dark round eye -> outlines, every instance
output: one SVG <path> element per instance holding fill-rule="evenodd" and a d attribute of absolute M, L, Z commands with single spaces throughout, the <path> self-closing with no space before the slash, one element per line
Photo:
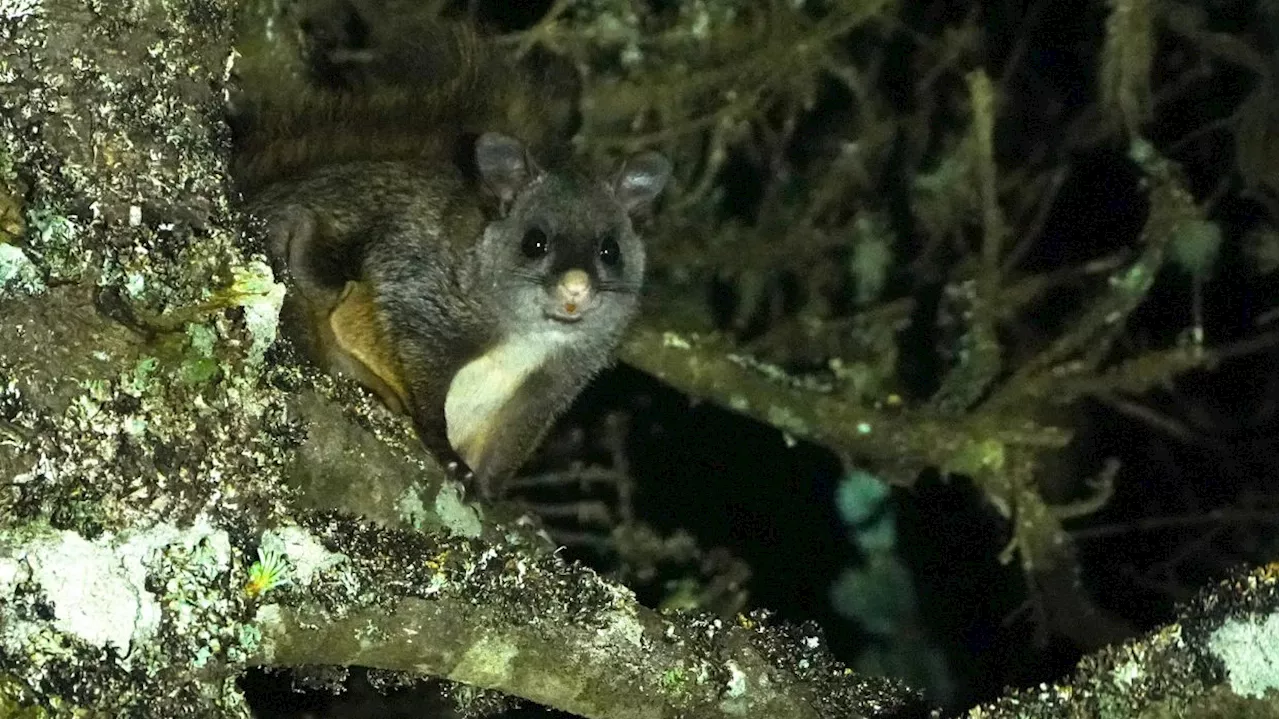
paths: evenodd
<path fill-rule="evenodd" d="M 526 231 L 521 243 L 521 251 L 528 259 L 538 259 L 545 256 L 548 252 L 549 245 L 547 236 L 543 230 L 535 227 Z"/>
<path fill-rule="evenodd" d="M 615 236 L 610 235 L 605 237 L 601 242 L 599 250 L 600 261 L 605 265 L 610 267 L 616 266 L 621 259 L 621 249 Z"/>

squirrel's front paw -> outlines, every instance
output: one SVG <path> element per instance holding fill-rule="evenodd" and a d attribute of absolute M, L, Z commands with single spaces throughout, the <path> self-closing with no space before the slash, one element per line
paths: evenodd
<path fill-rule="evenodd" d="M 475 481 L 475 474 L 465 462 L 460 459 L 452 459 L 445 462 L 444 467 L 451 477 L 467 485 L 469 485 Z"/>
<path fill-rule="evenodd" d="M 494 498 L 490 484 L 486 479 L 474 472 L 461 456 L 451 452 L 449 456 L 441 457 L 441 462 L 448 475 L 462 484 L 468 495 L 475 493 L 480 500 L 489 501 Z"/>

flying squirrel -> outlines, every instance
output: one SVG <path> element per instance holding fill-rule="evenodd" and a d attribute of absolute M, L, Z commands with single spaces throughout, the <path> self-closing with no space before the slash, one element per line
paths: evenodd
<path fill-rule="evenodd" d="M 467 24 L 378 11 L 373 3 L 345 1 L 314 6 L 300 24 L 302 72 L 271 79 L 251 62 L 230 114 L 234 140 L 233 178 L 248 200 L 249 214 L 263 221 L 271 260 L 293 280 L 282 319 L 311 357 L 328 370 L 348 375 L 376 393 L 390 409 L 409 415 L 425 447 L 462 476 L 474 476 L 482 495 L 516 471 L 587 382 L 608 364 L 638 306 L 646 250 L 631 221 L 659 196 L 670 175 L 670 163 L 656 151 L 633 155 L 608 175 L 587 171 L 566 161 L 568 104 L 556 99 L 566 84 L 545 67 L 512 64 L 491 42 Z"/>

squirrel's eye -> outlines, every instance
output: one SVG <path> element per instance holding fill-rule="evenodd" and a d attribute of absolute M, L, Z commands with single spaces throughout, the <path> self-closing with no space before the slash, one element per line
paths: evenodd
<path fill-rule="evenodd" d="M 611 267 L 617 265 L 621 258 L 621 249 L 615 236 L 610 235 L 605 237 L 601 242 L 599 252 L 600 259 L 603 264 Z"/>
<path fill-rule="evenodd" d="M 527 230 L 522 240 L 521 247 L 522 252 L 528 259 L 538 259 L 546 255 L 548 251 L 548 239 L 546 234 L 540 228 L 532 228 Z"/>

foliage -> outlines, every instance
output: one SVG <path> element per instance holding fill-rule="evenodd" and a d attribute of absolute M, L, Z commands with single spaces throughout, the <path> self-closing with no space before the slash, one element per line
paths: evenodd
<path fill-rule="evenodd" d="M 1186 372 L 1274 347 L 1275 300 L 1254 311 L 1250 333 L 1205 322 L 1202 295 L 1221 275 L 1225 256 L 1274 254 L 1276 201 L 1275 156 L 1274 40 L 1256 28 L 1274 12 L 1263 5 L 1208 9 L 1188 4 L 1117 0 L 1077 14 L 1046 0 L 1016 10 L 991 2 L 963 13 L 941 3 L 692 0 L 675 3 L 553 3 L 546 14 L 509 37 L 517 53 L 537 46 L 573 59 L 584 75 L 579 149 L 599 161 L 650 146 L 674 157 L 679 184 L 654 221 L 653 296 L 645 323 L 623 358 L 687 392 L 777 426 L 788 438 L 811 439 L 895 482 L 911 483 L 926 467 L 968 476 L 1013 524 L 1005 562 L 1020 558 L 1042 632 L 1064 633 L 1087 647 L 1116 636 L 1077 588 L 1078 560 L 1063 521 L 1105 508 L 1120 468 L 1104 456 L 1063 468 L 1058 457 L 1078 455 L 1064 409 L 1085 399 L 1133 407 Z M 1144 349 L 1134 318 L 1155 294 L 1164 310 L 1187 319 L 1170 323 L 1175 337 Z M 1111 188 L 1106 209 L 1064 209 L 1061 197 L 1099 180 Z M 1055 32 L 1087 34 L 1100 40 L 1061 48 Z M 1274 289 L 1261 274 L 1246 273 L 1232 280 Z M 1230 163 L 1208 160 L 1235 142 Z M 1049 483 L 1069 487 L 1045 496 Z M 1168 262 L 1188 275 L 1163 271 Z"/>

